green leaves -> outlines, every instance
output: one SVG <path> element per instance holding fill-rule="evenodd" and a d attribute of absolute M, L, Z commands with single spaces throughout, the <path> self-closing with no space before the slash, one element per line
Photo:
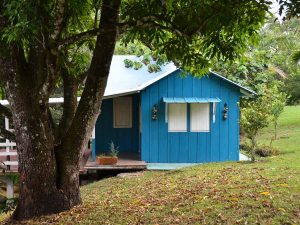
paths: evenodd
<path fill-rule="evenodd" d="M 251 140 L 252 144 L 251 146 L 252 156 L 252 160 L 254 160 L 254 153 L 256 145 L 257 145 L 256 140 L 258 134 L 261 130 L 269 125 L 272 120 L 275 126 L 275 140 L 277 133 L 276 131 L 278 118 L 283 111 L 286 101 L 286 94 L 280 91 L 276 83 L 272 84 L 262 84 L 257 86 L 258 97 L 251 99 L 244 99 L 242 103 L 241 112 L 241 120 L 240 118 L 241 129 L 245 132 L 247 137 Z"/>
<path fill-rule="evenodd" d="M 280 15 L 284 15 L 283 19 L 292 19 L 290 18 L 295 17 L 299 18 L 300 16 L 300 2 L 297 0 L 277 0 L 277 1 L 279 4 L 280 5 L 279 12 Z"/>
<path fill-rule="evenodd" d="M 4 8 L 3 16 L 7 17 L 7 22 L 10 26 L 6 26 L 1 32 L 0 30 L 1 39 L 8 43 L 24 41 L 24 39 L 28 40 L 36 36 L 40 21 L 39 22 L 39 17 L 37 11 L 40 7 L 40 13 L 43 13 L 43 11 L 46 8 L 45 5 L 40 3 L 40 1 L 37 2 L 38 7 L 33 7 L 34 1 L 27 0 L 13 0 L 4 3 L 5 7 Z"/>
<path fill-rule="evenodd" d="M 292 57 L 293 60 L 296 64 L 299 63 L 300 59 L 300 51 L 298 51 L 294 53 Z"/>
<path fill-rule="evenodd" d="M 133 61 L 129 59 L 125 59 L 124 62 L 126 68 L 130 68 L 133 67 Z"/>
<path fill-rule="evenodd" d="M 150 73 L 157 72 L 161 71 L 161 68 L 156 64 L 149 64 L 148 67 L 148 72 Z"/>
<path fill-rule="evenodd" d="M 122 23 L 127 24 L 126 31 L 123 36 L 123 41 L 127 43 L 138 40 L 160 54 L 166 56 L 168 60 L 172 60 L 187 71 L 197 75 L 201 75 L 207 72 L 213 59 L 233 60 L 243 53 L 248 43 L 253 43 L 259 29 L 264 22 L 265 16 L 268 9 L 268 2 L 262 1 L 201 1 L 197 0 L 159 1 L 153 0 L 143 1 L 127 0 L 123 2 L 121 13 L 121 19 Z"/>
<path fill-rule="evenodd" d="M 133 66 L 134 69 L 136 70 L 140 69 L 143 65 L 142 63 L 138 61 L 134 61 Z"/>

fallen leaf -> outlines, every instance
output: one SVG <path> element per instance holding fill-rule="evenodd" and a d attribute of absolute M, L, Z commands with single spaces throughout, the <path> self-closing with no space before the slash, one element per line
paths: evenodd
<path fill-rule="evenodd" d="M 284 183 L 283 184 L 279 184 L 275 186 L 288 187 L 288 184 Z"/>

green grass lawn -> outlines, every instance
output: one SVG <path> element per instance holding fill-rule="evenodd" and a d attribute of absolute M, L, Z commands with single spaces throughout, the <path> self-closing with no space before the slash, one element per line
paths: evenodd
<path fill-rule="evenodd" d="M 281 150 L 281 155 L 262 159 L 254 164 L 246 162 L 210 163 L 180 170 L 164 172 L 144 172 L 143 176 L 127 178 L 110 178 L 82 187 L 82 194 L 83 204 L 69 211 L 27 222 L 31 224 L 91 224 L 255 224 L 300 224 L 300 106 L 295 107 L 286 107 L 279 121 L 279 139 L 272 144 Z M 269 127 L 262 132 L 259 138 L 260 143 L 268 143 L 273 134 L 273 128 Z"/>

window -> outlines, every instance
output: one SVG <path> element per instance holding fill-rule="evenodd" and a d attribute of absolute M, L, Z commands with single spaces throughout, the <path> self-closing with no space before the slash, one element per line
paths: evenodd
<path fill-rule="evenodd" d="M 194 104 L 191 104 L 190 111 L 190 117 L 191 115 L 190 122 L 190 128 L 191 132 L 209 132 L 210 128 L 210 123 L 209 112 L 210 110 L 209 103 L 198 103 Z"/>
<path fill-rule="evenodd" d="M 171 132 L 186 132 L 187 130 L 187 105 L 186 103 L 182 104 L 183 103 L 179 103 L 175 104 L 168 104 L 168 130 Z"/>
<path fill-rule="evenodd" d="M 113 99 L 113 122 L 114 128 L 131 128 L 132 126 L 132 98 L 130 97 L 119 97 Z"/>

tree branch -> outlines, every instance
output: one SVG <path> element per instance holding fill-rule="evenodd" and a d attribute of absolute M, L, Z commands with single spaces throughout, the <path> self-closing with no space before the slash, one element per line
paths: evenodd
<path fill-rule="evenodd" d="M 63 110 L 63 114 L 60 122 L 58 126 L 55 131 L 55 139 L 56 145 L 60 144 L 62 139 L 63 139 L 69 128 L 75 115 L 76 110 L 77 106 L 77 94 L 78 86 L 77 79 L 69 74 L 68 75 L 68 71 L 64 68 L 62 68 L 61 73 L 63 79 L 64 95 Z"/>
<path fill-rule="evenodd" d="M 99 29 L 99 34 L 97 38 L 93 56 L 86 81 L 84 90 L 82 94 L 81 99 L 77 108 L 75 116 L 69 129 L 65 137 L 62 141 L 62 146 L 67 146 L 73 152 L 63 152 L 62 158 L 67 156 L 65 155 L 70 155 L 70 157 L 74 157 L 74 155 L 81 153 L 87 143 L 93 129 L 93 127 L 100 112 L 100 109 L 105 89 L 116 42 L 117 32 L 117 25 L 119 14 L 120 0 L 103 0 Z M 80 150 L 81 152 L 75 152 Z"/>
<path fill-rule="evenodd" d="M 182 36 L 189 37 L 189 36 L 185 34 L 171 21 L 161 16 L 157 15 L 152 15 L 150 16 L 146 16 L 139 19 L 135 21 L 124 22 L 122 23 L 118 23 L 114 24 L 119 28 L 121 29 L 134 28 L 157 28 L 165 30 L 173 33 L 177 35 Z M 76 42 L 91 38 L 98 35 L 102 32 L 101 28 L 96 28 L 81 33 L 75 34 L 64 39 L 59 42 L 59 49 L 63 48 L 65 46 L 76 43 Z M 169 25 L 162 25 L 163 22 Z M 158 23 L 159 20 L 161 23 Z"/>
<path fill-rule="evenodd" d="M 99 9 L 102 3 L 102 0 L 98 0 L 95 2 L 94 3 L 95 14 L 94 19 L 94 28 L 95 30 L 98 26 L 98 21 Z"/>
<path fill-rule="evenodd" d="M 49 106 L 48 107 L 47 109 L 48 113 L 49 125 L 52 129 L 53 133 L 55 132 L 56 126 L 55 122 L 53 118 L 52 113 Z"/>
<path fill-rule="evenodd" d="M 76 43 L 76 42 L 91 38 L 98 35 L 101 31 L 100 28 L 96 28 L 96 29 L 89 30 L 81 33 L 75 34 L 64 39 L 59 42 L 58 47 L 60 49 L 64 47 L 65 46 Z"/>
<path fill-rule="evenodd" d="M 81 74 L 76 78 L 78 85 L 84 84 L 88 74 L 88 71 L 86 71 Z"/>
<path fill-rule="evenodd" d="M 68 1 L 66 0 L 57 0 L 56 9 L 56 13 L 54 25 L 54 30 L 51 36 L 54 41 L 55 41 L 60 38 L 61 33 L 65 25 L 65 14 L 67 6 Z"/>

